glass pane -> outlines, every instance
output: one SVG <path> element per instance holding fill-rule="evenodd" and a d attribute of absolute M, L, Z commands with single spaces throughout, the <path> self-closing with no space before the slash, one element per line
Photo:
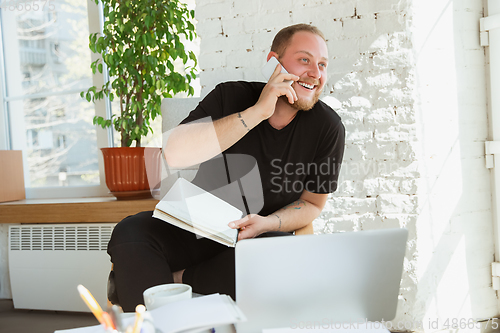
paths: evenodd
<path fill-rule="evenodd" d="M 30 187 L 51 186 L 70 186 L 93 185 L 99 184 L 99 176 L 95 127 L 91 124 L 94 111 L 93 105 L 80 98 L 79 94 L 67 95 L 28 99 L 24 100 L 21 105 L 24 109 L 26 136 L 26 153 L 30 177 Z"/>
<path fill-rule="evenodd" d="M 16 96 L 20 94 L 30 94 L 88 88 L 92 85 L 90 66 L 90 52 L 88 48 L 88 38 L 89 34 L 86 1 L 67 0 L 26 2 L 23 10 L 10 11 L 2 9 L 2 17 L 16 16 L 10 27 L 4 25 L 4 34 L 15 34 L 17 38 L 17 45 L 5 50 L 13 51 L 17 48 L 19 59 L 18 66 L 22 81 L 22 91 L 9 91 L 9 96 Z M 11 75 L 11 71 L 18 75 L 17 69 L 7 66 L 7 75 Z M 38 11 L 33 10 L 33 4 L 40 6 Z M 45 5 L 45 10 L 39 10 Z M 25 9 L 28 4 L 30 10 Z"/>
<path fill-rule="evenodd" d="M 1 13 L 8 98 L 8 107 L 11 123 L 12 149 L 24 149 L 30 175 L 26 179 L 26 187 L 99 185 L 99 177 L 97 139 L 92 119 L 95 113 L 94 105 L 79 97 L 79 91 L 84 90 L 92 85 L 90 65 L 90 52 L 88 48 L 88 22 L 86 1 L 68 0 L 25 2 L 31 5 L 30 10 L 26 7 L 13 11 L 2 9 Z M 33 9 L 34 4 L 38 4 L 39 11 Z"/>

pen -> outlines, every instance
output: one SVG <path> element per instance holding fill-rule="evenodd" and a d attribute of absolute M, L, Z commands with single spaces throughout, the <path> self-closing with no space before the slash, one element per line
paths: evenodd
<path fill-rule="evenodd" d="M 136 306 L 136 316 L 133 331 L 132 329 L 132 333 L 138 333 L 140 332 L 143 320 L 144 313 L 146 309 L 144 305 L 140 304 Z"/>
<path fill-rule="evenodd" d="M 103 318 L 103 310 L 89 291 L 89 290 L 84 287 L 84 286 L 80 284 L 77 287 L 78 290 L 80 295 L 86 304 L 92 312 L 98 321 L 107 328 L 108 328 L 107 324 Z"/>
<path fill-rule="evenodd" d="M 116 330 L 120 332 L 123 332 L 123 328 L 122 321 L 120 315 L 121 312 L 119 307 L 117 305 L 113 305 L 109 311 L 110 313 L 111 318 L 114 324 Z"/>

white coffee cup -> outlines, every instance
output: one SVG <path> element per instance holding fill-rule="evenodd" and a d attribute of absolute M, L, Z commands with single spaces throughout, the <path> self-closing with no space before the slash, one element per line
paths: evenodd
<path fill-rule="evenodd" d="M 151 287 L 144 291 L 143 295 L 145 303 L 146 308 L 150 311 L 168 303 L 174 302 L 182 300 L 189 299 L 192 297 L 192 290 L 191 286 L 185 284 L 173 283 Z"/>

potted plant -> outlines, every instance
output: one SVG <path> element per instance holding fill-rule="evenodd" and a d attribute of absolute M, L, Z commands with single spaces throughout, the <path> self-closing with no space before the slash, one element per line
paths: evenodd
<path fill-rule="evenodd" d="M 121 0 L 102 0 L 105 20 L 102 35 L 96 33 L 89 35 L 89 46 L 92 52 L 100 54 L 100 58 L 91 64 L 92 71 L 103 73 L 103 62 L 108 67 L 110 80 L 101 87 L 93 86 L 80 94 L 90 102 L 108 97 L 112 101 L 118 98 L 119 110 L 109 120 L 95 115 L 93 122 L 105 128 L 112 126 L 121 134 L 121 148 L 102 148 L 104 159 L 107 186 L 117 198 L 137 196 L 150 196 L 150 190 L 160 182 L 161 148 L 141 148 L 141 138 L 152 132 L 151 121 L 161 114 L 161 102 L 163 98 L 169 98 L 182 91 L 192 96 L 194 90 L 190 83 L 195 77 L 196 58 L 193 52 L 185 50 L 181 37 L 191 41 L 196 35 L 193 23 L 194 12 L 178 0 L 143 0 L 139 1 Z M 156 158 L 151 162 L 144 162 L 144 156 Z M 177 70 L 174 62 L 184 65 L 182 70 Z M 156 170 L 156 176 L 152 176 L 152 170 Z M 147 168 L 150 175 L 145 174 Z M 100 0 L 93 0 L 98 4 Z M 135 142 L 135 147 L 130 146 Z"/>

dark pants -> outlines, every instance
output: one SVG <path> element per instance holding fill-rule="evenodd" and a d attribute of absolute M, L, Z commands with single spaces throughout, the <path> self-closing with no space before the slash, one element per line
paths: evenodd
<path fill-rule="evenodd" d="M 234 249 L 205 238 L 198 237 L 194 234 L 152 217 L 152 212 L 148 211 L 129 216 L 115 226 L 108 247 L 108 252 L 114 265 L 114 279 L 119 303 L 125 311 L 134 311 L 137 304 L 144 304 L 143 297 L 143 291 L 152 286 L 173 282 L 172 272 L 184 269 L 183 278 L 183 283 L 191 285 L 194 293 L 205 294 L 218 293 L 230 295 L 235 300 L 235 270 Z M 292 234 L 283 232 L 272 232 L 264 234 L 258 237 L 281 236 Z"/>

